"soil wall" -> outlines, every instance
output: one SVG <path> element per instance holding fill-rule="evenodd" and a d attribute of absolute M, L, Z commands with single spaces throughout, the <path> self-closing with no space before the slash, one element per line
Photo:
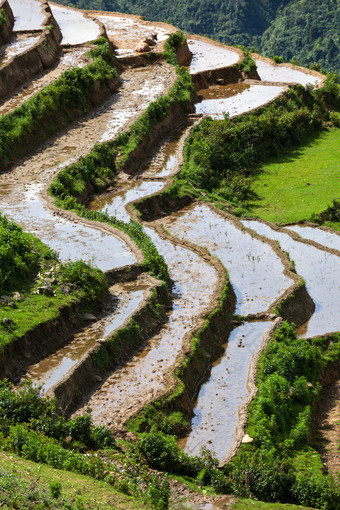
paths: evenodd
<path fill-rule="evenodd" d="M 114 335 L 112 342 L 111 337 L 97 343 L 62 381 L 49 391 L 57 398 L 57 405 L 64 414 L 68 414 L 83 401 L 84 397 L 94 390 L 103 377 L 107 376 L 109 370 L 116 369 L 118 364 L 124 364 L 136 351 L 145 342 L 158 331 L 164 323 L 166 317 L 165 313 L 170 302 L 166 286 L 160 282 L 153 279 L 156 283 L 142 303 L 138 311 L 133 314 L 134 329 L 136 326 L 140 334 L 128 334 L 126 328 L 131 320 L 129 317 Z"/>
<path fill-rule="evenodd" d="M 45 28 L 41 32 L 39 39 L 36 44 L 17 56 L 13 56 L 5 66 L 0 69 L 0 100 L 2 101 L 20 87 L 48 68 L 52 66 L 58 61 L 60 54 L 60 43 L 62 36 L 58 26 L 47 3 L 42 5 L 45 15 L 44 24 Z"/>
<path fill-rule="evenodd" d="M 4 13 L 6 18 L 3 24 L 0 25 L 0 45 L 1 45 L 9 41 L 12 35 L 13 28 L 14 24 L 14 17 L 10 6 L 7 0 L 4 0 L 0 1 L 0 8 Z"/>

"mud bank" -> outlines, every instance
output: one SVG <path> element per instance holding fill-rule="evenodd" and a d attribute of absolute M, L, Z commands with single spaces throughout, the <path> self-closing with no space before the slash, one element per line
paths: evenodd
<path fill-rule="evenodd" d="M 124 363 L 153 335 L 159 330 L 166 317 L 165 313 L 170 304 L 169 297 L 165 284 L 149 276 L 150 289 L 132 318 L 128 317 L 121 327 L 111 336 L 98 342 L 68 374 L 62 381 L 53 387 L 50 391 L 56 397 L 58 406 L 64 414 L 68 414 L 88 396 L 109 371 Z"/>
<path fill-rule="evenodd" d="M 84 111 L 79 108 L 71 108 L 66 111 L 65 109 L 59 109 L 57 114 L 53 111 L 45 116 L 41 121 L 38 128 L 27 137 L 20 143 L 16 143 L 15 148 L 15 158 L 10 162 L 2 162 L 2 171 L 9 169 L 22 158 L 31 153 L 55 134 L 84 116 Z M 98 79 L 94 85 L 91 92 L 88 97 L 88 108 L 91 110 L 100 105 L 111 96 L 114 92 L 118 90 L 120 83 L 119 78 L 114 78 L 102 81 Z"/>
<path fill-rule="evenodd" d="M 5 20 L 0 26 L 0 46 L 4 44 L 10 40 L 12 36 L 13 29 L 14 23 L 14 18 L 11 7 L 10 6 L 8 0 L 2 0 L 0 3 L 0 10 L 2 10 L 5 16 Z"/>
<path fill-rule="evenodd" d="M 66 306 L 60 308 L 58 316 L 46 322 L 42 322 L 22 336 L 6 346 L 0 357 L 0 378 L 7 378 L 14 382 L 22 373 L 26 371 L 28 366 L 39 361 L 41 359 L 57 349 L 71 337 L 73 332 L 81 326 L 83 313 L 89 309 L 84 300 L 73 302 Z M 97 313 L 100 309 L 102 303 L 94 303 L 90 309 L 92 313 Z"/>
<path fill-rule="evenodd" d="M 61 33 L 49 7 L 47 4 L 43 4 L 45 18 L 43 24 L 45 28 L 41 32 L 40 36 L 36 43 L 18 56 L 13 56 L 6 65 L 0 68 L 0 101 L 2 101 L 20 87 L 41 73 L 46 69 L 55 65 L 59 58 L 60 54 L 60 49 Z"/>

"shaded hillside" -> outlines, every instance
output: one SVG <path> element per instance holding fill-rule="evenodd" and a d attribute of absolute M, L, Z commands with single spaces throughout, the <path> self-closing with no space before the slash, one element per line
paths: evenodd
<path fill-rule="evenodd" d="M 334 70 L 340 73 L 340 0 L 308 0 L 310 1 L 300 0 L 290 4 L 279 14 L 271 25 L 264 33 L 261 39 L 260 46 L 261 52 L 269 56 L 275 54 L 282 55 L 286 61 L 296 57 L 302 65 L 309 65 L 316 63 L 327 70 Z"/>

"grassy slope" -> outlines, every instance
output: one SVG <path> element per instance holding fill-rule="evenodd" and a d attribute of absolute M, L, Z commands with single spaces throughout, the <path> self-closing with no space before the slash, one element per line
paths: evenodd
<path fill-rule="evenodd" d="M 340 129 L 323 132 L 317 136 L 309 139 L 308 143 L 299 146 L 286 153 L 273 158 L 261 168 L 261 172 L 255 181 L 252 188 L 259 197 L 259 200 L 253 203 L 252 211 L 258 216 L 269 221 L 285 223 L 291 223 L 310 218 L 313 213 L 319 213 L 327 208 L 335 197 L 340 195 L 339 167 L 340 157 Z"/>
<path fill-rule="evenodd" d="M 17 480 L 17 487 L 16 496 L 18 496 L 15 508 L 21 509 L 26 508 L 31 509 L 38 507 L 32 496 L 36 489 L 50 499 L 51 508 L 68 508 L 67 503 L 76 509 L 101 510 L 107 510 L 115 508 L 130 510 L 142 510 L 149 507 L 132 497 L 118 492 L 107 484 L 89 477 L 72 473 L 68 471 L 59 470 L 43 464 L 39 464 L 22 458 L 14 454 L 7 454 L 0 451 L 0 476 L 3 469 L 8 475 L 14 475 Z M 235 510 L 305 510 L 307 508 L 295 505 L 275 503 L 265 503 L 254 500 L 233 498 L 235 502 L 230 504 L 229 508 Z M 56 482 L 61 484 L 61 498 L 54 500 L 50 495 L 50 486 Z M 0 507 L 8 496 L 0 491 Z M 55 506 L 51 507 L 54 502 Z"/>
<path fill-rule="evenodd" d="M 13 453 L 11 455 L 0 452 L 0 471 L 2 467 L 5 471 L 14 475 L 20 479 L 22 483 L 18 484 L 23 488 L 18 490 L 18 494 L 22 491 L 23 499 L 22 503 L 24 503 L 24 497 L 28 500 L 29 488 L 25 487 L 25 482 L 29 482 L 31 489 L 36 484 L 43 491 L 49 494 L 49 485 L 54 482 L 61 482 L 61 498 L 64 498 L 74 504 L 74 508 L 85 509 L 107 510 L 115 508 L 131 510 L 137 510 L 147 508 L 136 499 L 118 492 L 107 484 L 103 482 L 95 480 L 89 477 L 72 473 L 68 471 L 58 470 L 46 465 L 37 463 L 23 459 Z M 15 508 L 38 508 L 32 504 L 32 506 L 15 506 Z M 59 505 L 56 500 L 56 508 L 64 508 L 60 500 Z M 4 496 L 0 493 L 0 507 L 3 502 Z"/>

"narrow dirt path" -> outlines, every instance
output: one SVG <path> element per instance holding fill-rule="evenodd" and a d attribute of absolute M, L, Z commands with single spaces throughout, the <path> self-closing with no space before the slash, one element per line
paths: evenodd
<path fill-rule="evenodd" d="M 327 385 L 322 389 L 318 405 L 318 418 L 316 424 L 321 437 L 318 441 L 316 446 L 321 453 L 322 459 L 328 470 L 336 476 L 340 475 L 340 379 L 331 384 Z"/>

